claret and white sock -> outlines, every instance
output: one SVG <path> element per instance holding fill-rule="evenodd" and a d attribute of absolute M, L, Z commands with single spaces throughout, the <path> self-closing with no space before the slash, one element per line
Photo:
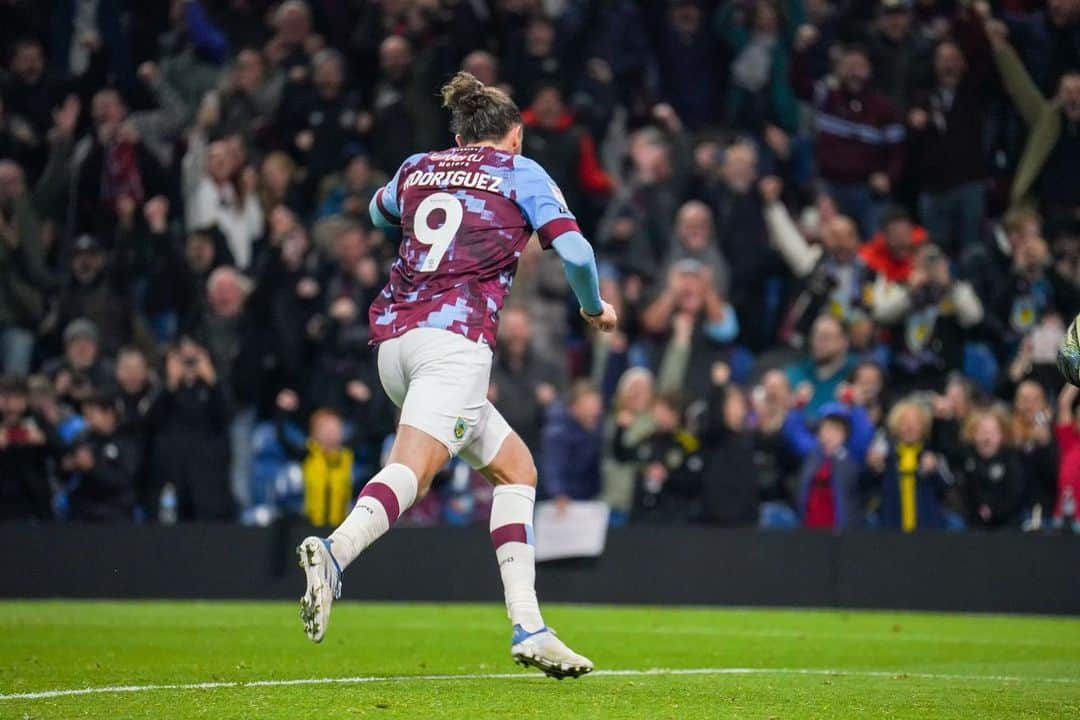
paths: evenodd
<path fill-rule="evenodd" d="M 523 485 L 501 485 L 494 488 L 490 519 L 490 533 L 504 587 L 506 606 L 512 624 L 519 625 L 528 632 L 534 632 L 544 627 L 535 590 L 535 557 L 533 533 L 533 512 L 535 500 L 535 488 Z"/>
<path fill-rule="evenodd" d="M 342 570 L 376 540 L 384 534 L 415 501 L 418 489 L 418 479 L 409 467 L 399 463 L 393 463 L 386 466 L 364 486 L 353 509 L 340 526 L 329 536 L 330 550 Z"/>

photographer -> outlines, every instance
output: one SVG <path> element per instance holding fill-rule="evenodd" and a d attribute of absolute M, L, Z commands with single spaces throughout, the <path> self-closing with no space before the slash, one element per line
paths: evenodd
<path fill-rule="evenodd" d="M 759 184 L 766 203 L 765 216 L 771 242 L 793 273 L 802 283 L 801 291 L 792 303 L 781 329 L 781 336 L 793 347 L 804 347 L 815 317 L 826 311 L 846 322 L 865 315 L 864 299 L 874 274 L 858 254 L 859 243 L 858 228 L 849 217 L 838 215 L 822 223 L 820 230 L 820 245 L 810 245 L 780 199 L 781 185 L 777 178 L 766 178 Z"/>
<path fill-rule="evenodd" d="M 0 377 L 0 522 L 31 519 L 46 520 L 51 518 L 47 465 L 48 451 L 46 434 L 39 420 L 30 413 L 28 389 L 25 379 L 10 375 Z"/>
<path fill-rule="evenodd" d="M 232 518 L 233 502 L 229 490 L 230 453 L 228 427 L 229 417 L 225 394 L 207 350 L 189 338 L 184 338 L 166 354 L 165 373 L 165 386 L 155 402 L 151 415 L 157 432 L 154 440 L 152 461 L 157 482 L 162 486 L 170 483 L 177 494 L 181 519 L 227 520 Z"/>
<path fill-rule="evenodd" d="M 84 522 L 123 522 L 132 520 L 135 505 L 137 480 L 142 453 L 137 440 L 120 430 L 120 416 L 115 397 L 110 394 L 96 393 L 82 403 L 82 413 L 87 423 L 87 429 L 74 441 L 72 449 L 61 458 L 61 469 L 74 476 L 74 486 L 69 494 L 71 520 Z"/>
<path fill-rule="evenodd" d="M 879 282 L 875 292 L 873 311 L 875 320 L 891 329 L 892 365 L 890 371 L 895 391 L 908 390 L 942 391 L 948 368 L 962 367 L 965 331 L 982 322 L 983 308 L 970 283 L 952 278 L 948 260 L 936 245 L 928 245 L 919 249 L 909 278 L 905 284 Z"/>

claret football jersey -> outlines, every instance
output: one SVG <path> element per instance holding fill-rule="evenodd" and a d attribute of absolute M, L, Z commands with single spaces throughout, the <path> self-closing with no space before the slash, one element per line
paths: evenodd
<path fill-rule="evenodd" d="M 387 219 L 400 222 L 402 233 L 399 254 L 392 267 L 389 282 L 368 310 L 373 345 L 420 327 L 442 328 L 494 346 L 499 312 L 509 292 L 521 253 L 534 231 L 545 250 L 561 234 L 579 229 L 557 186 L 535 161 L 488 147 L 462 147 L 411 156 L 404 162 L 390 182 L 376 193 L 376 206 Z"/>

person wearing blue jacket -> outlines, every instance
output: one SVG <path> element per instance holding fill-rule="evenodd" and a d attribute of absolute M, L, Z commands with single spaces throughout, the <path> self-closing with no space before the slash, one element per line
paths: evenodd
<path fill-rule="evenodd" d="M 603 405 L 599 391 L 590 383 L 581 380 L 573 386 L 565 404 L 558 401 L 551 403 L 543 432 L 539 462 L 539 489 L 544 496 L 563 504 L 572 500 L 593 500 L 600 493 L 600 460 L 603 443 L 602 419 Z"/>
<path fill-rule="evenodd" d="M 835 403 L 834 412 L 824 415 L 819 423 L 816 446 L 807 455 L 799 472 L 798 511 L 803 527 L 822 530 L 842 530 L 863 525 L 863 515 L 859 494 L 859 478 L 861 465 L 844 445 L 850 433 L 850 412 Z"/>

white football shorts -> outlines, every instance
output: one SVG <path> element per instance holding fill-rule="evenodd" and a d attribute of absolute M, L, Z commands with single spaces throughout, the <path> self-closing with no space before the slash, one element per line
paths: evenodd
<path fill-rule="evenodd" d="M 487 399 L 493 355 L 488 344 L 472 341 L 459 334 L 436 328 L 415 328 L 378 346 L 378 366 L 381 383 L 388 396 L 401 410 L 400 423 L 414 427 L 434 437 L 445 445 L 451 456 L 459 456 L 473 468 L 483 468 L 492 462 L 512 428 Z"/>

